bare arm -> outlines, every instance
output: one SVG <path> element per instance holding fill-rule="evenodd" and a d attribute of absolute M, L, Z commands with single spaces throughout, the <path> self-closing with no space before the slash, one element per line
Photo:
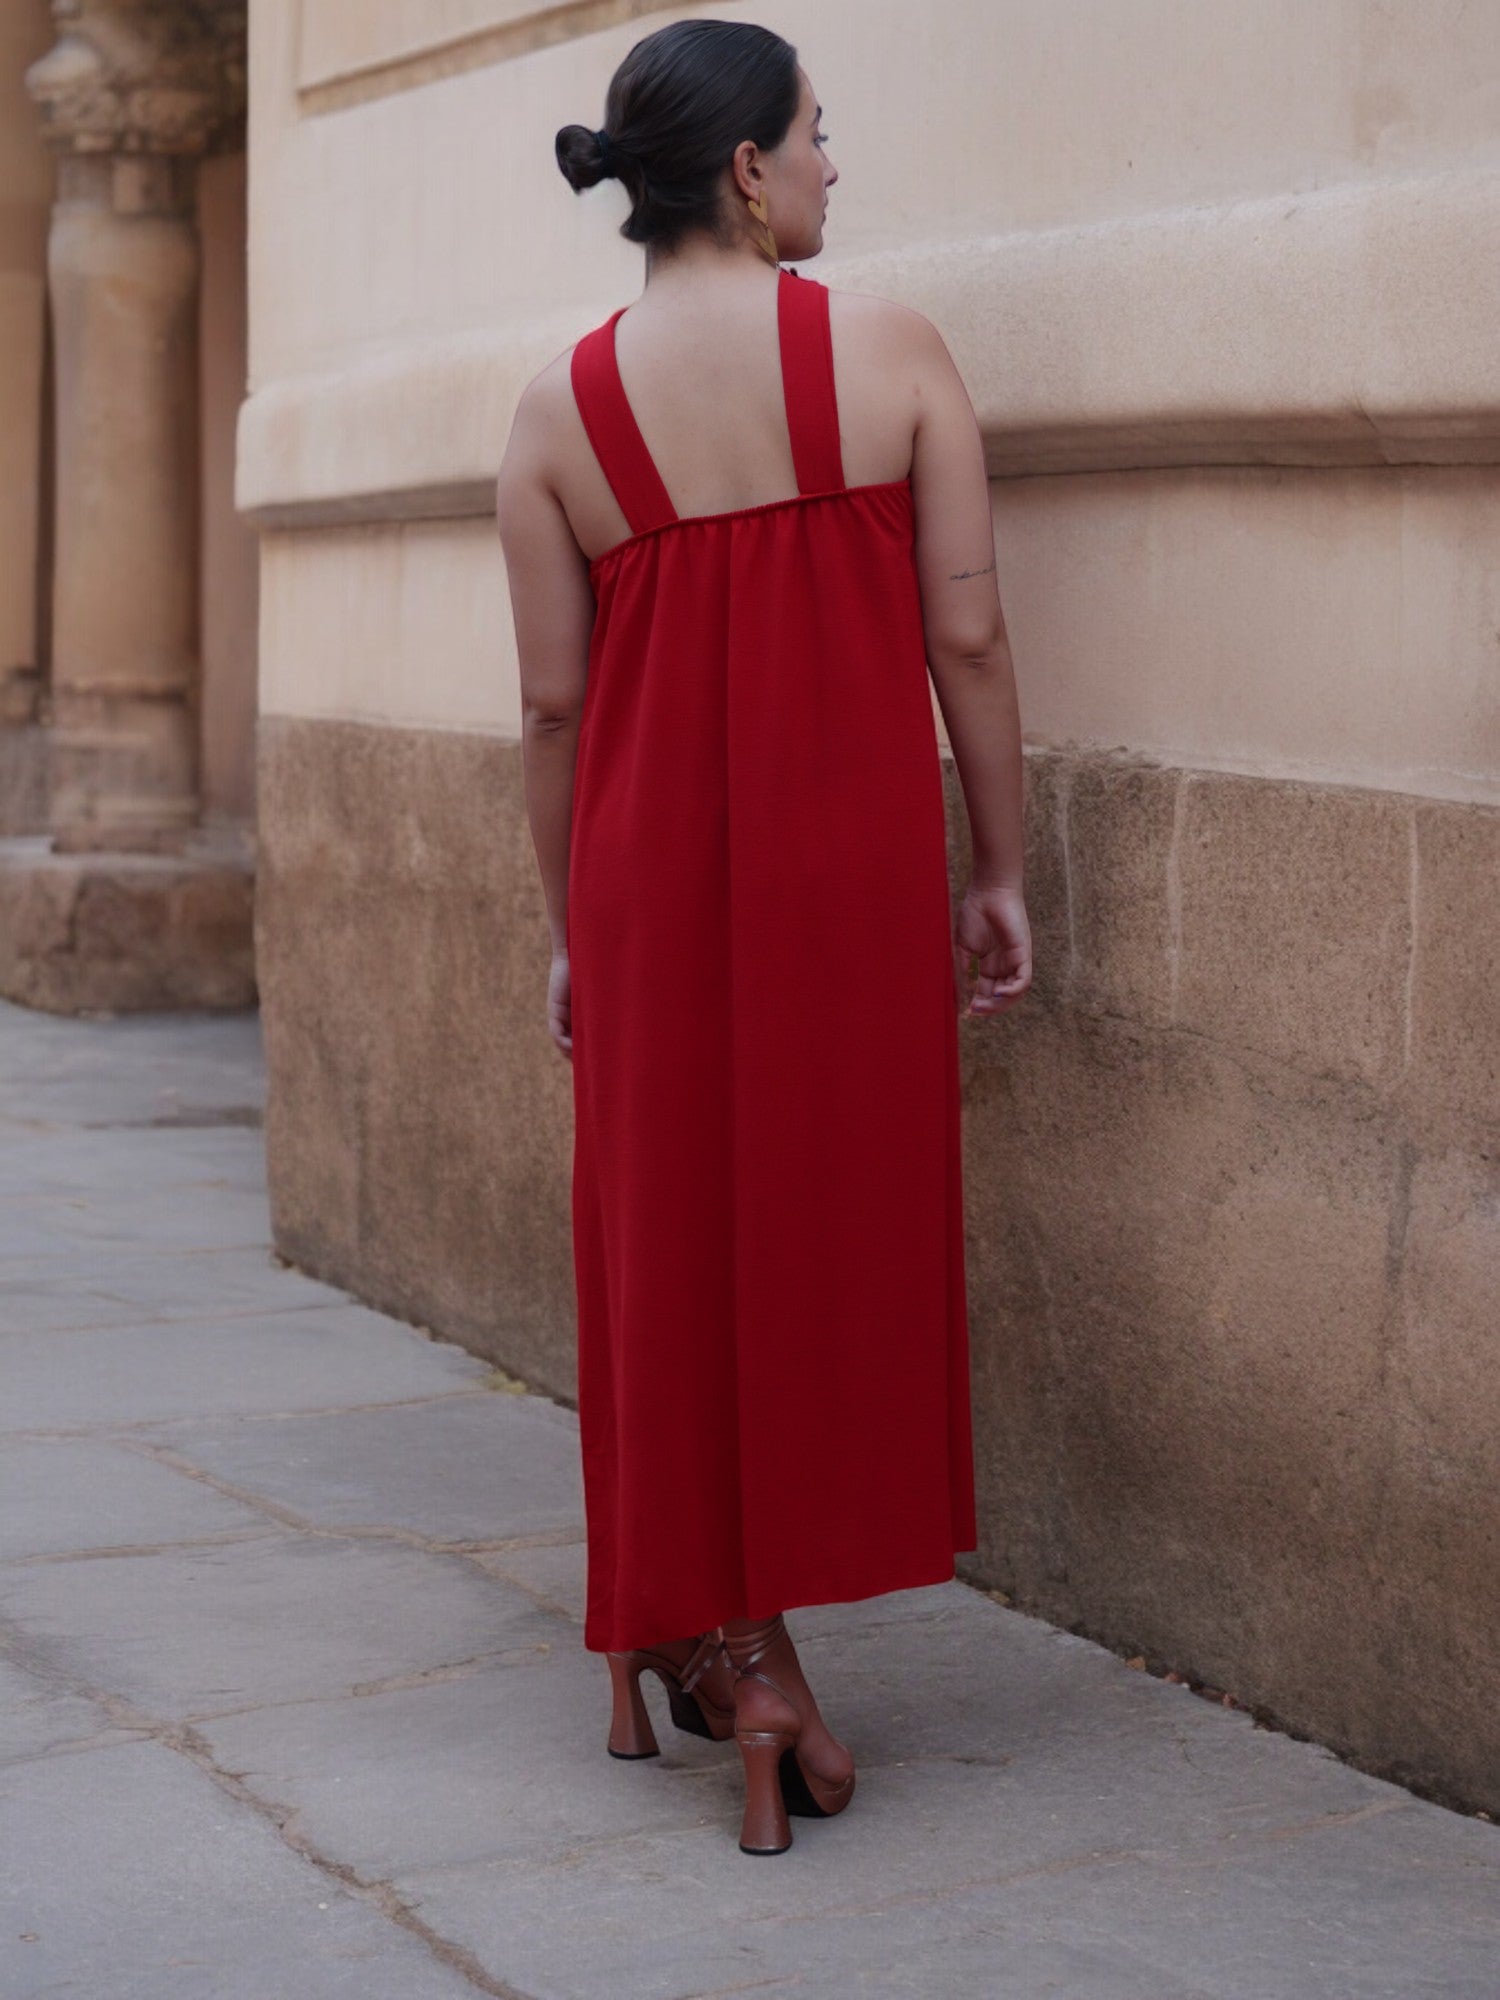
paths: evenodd
<path fill-rule="evenodd" d="M 970 1012 L 1000 1012 L 1028 990 L 1032 974 L 1031 939 L 1024 905 L 1023 770 L 1020 721 L 1011 654 L 998 592 L 992 520 L 982 438 L 967 391 L 940 335 L 925 318 L 916 314 L 918 408 L 912 476 L 916 521 L 916 552 L 928 663 L 962 786 L 971 834 L 973 876 L 954 926 L 960 993 L 969 954 L 979 957 L 979 977 Z"/>
<path fill-rule="evenodd" d="M 545 471 L 553 399 L 545 375 L 532 382 L 521 396 L 497 482 L 496 515 L 505 560 L 516 634 L 522 697 L 522 745 L 525 803 L 542 881 L 553 953 L 549 990 L 549 1030 L 559 1050 L 571 1059 L 571 991 L 567 947 L 567 884 L 574 775 L 595 606 L 587 565 Z"/>

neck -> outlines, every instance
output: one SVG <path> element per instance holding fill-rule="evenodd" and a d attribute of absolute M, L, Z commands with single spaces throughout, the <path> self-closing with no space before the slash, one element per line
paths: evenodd
<path fill-rule="evenodd" d="M 702 237 L 664 253 L 646 247 L 646 287 L 659 286 L 663 293 L 681 288 L 695 290 L 706 284 L 736 284 L 757 285 L 775 272 L 767 256 L 746 238 L 727 248 Z"/>

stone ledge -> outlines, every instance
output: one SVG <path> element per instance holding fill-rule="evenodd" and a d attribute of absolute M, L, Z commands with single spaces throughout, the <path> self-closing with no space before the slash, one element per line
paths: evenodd
<path fill-rule="evenodd" d="M 298 48 L 297 85 L 300 109 L 315 115 L 367 102 L 574 39 L 581 39 L 660 10 L 660 0 L 512 0 L 448 0 L 444 8 L 413 9 L 407 0 L 363 0 L 356 8 L 335 0 L 303 0 Z"/>
<path fill-rule="evenodd" d="M 54 1013 L 247 1008 L 257 1003 L 253 947 L 254 873 L 242 843 L 204 831 L 178 855 L 107 852 L 55 853 L 46 836 L 0 840 L 0 997 Z"/>
<path fill-rule="evenodd" d="M 992 476 L 1209 464 L 1354 465 L 1500 462 L 1500 378 L 1492 364 L 1492 329 L 1500 315 L 1500 169 L 1381 181 L 1058 229 L 936 244 L 816 265 L 816 275 L 836 288 L 872 292 L 911 304 L 941 327 L 973 400 Z M 325 372 L 263 383 L 240 412 L 237 500 L 241 511 L 260 527 L 486 514 L 517 399 L 529 379 L 609 310 L 602 300 L 506 330 L 481 331 L 351 359 Z"/>

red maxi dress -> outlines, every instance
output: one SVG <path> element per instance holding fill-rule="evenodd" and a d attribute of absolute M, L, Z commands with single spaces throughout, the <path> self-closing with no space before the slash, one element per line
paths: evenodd
<path fill-rule="evenodd" d="M 910 479 L 847 487 L 842 469 L 826 286 L 783 268 L 777 280 L 781 367 L 798 496 L 709 515 L 677 517 L 629 406 L 614 357 L 618 310 L 574 347 L 570 377 L 584 427 L 632 532 L 589 565 L 596 606 L 578 745 L 568 880 L 575 1122 L 572 1203 L 578 1318 L 578 1398 L 587 1536 L 586 1649 L 622 1649 L 688 1635 L 723 1622 L 949 1579 L 955 1552 L 976 1547 L 962 1205 L 956 1007 L 942 784 L 923 639 Z"/>

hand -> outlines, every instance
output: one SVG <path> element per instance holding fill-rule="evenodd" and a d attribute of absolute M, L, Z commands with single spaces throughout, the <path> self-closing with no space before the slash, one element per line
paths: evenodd
<path fill-rule="evenodd" d="M 553 954 L 548 987 L 548 1031 L 561 1054 L 572 1062 L 572 1025 L 570 960 L 566 950 Z"/>
<path fill-rule="evenodd" d="M 980 1019 L 1000 1013 L 1020 999 L 1031 985 L 1033 966 L 1030 930 L 1022 892 L 1014 887 L 970 885 L 961 903 L 954 925 L 955 985 L 961 997 L 967 988 L 969 958 L 979 958 L 977 984 L 965 1012 Z"/>

